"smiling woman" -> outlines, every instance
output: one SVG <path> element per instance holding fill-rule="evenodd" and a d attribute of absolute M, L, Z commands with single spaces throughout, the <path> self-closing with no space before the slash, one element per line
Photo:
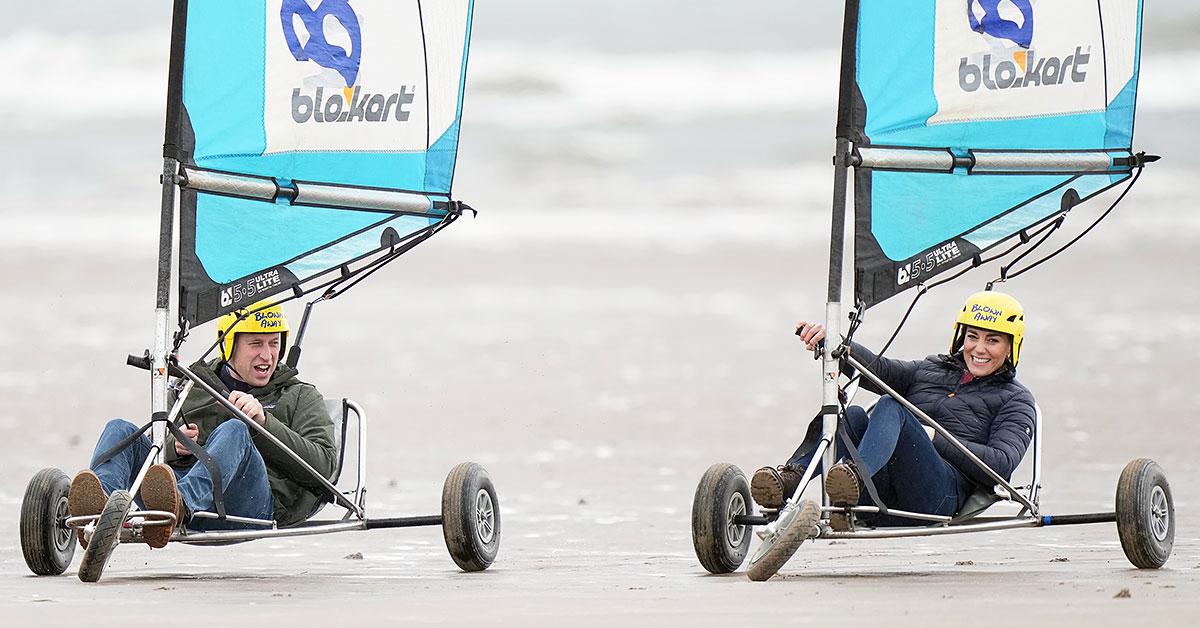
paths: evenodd
<path fill-rule="evenodd" d="M 969 296 L 956 320 L 949 355 L 935 355 L 914 362 L 884 358 L 855 343 L 850 344 L 850 356 L 866 365 L 888 385 L 936 421 L 1007 481 L 1030 445 L 1036 413 L 1033 394 L 1014 378 L 1025 327 L 1023 307 L 1011 296 L 987 290 Z M 849 462 L 853 454 L 839 438 L 837 461 L 825 474 L 825 487 L 833 506 L 875 505 L 896 510 L 942 516 L 956 515 L 976 488 L 992 486 L 993 480 L 942 436 L 929 437 L 914 414 L 869 381 L 863 387 L 883 396 L 870 412 L 856 405 L 846 408 L 846 435 L 858 451 L 858 460 Z M 760 468 L 750 481 L 753 499 L 765 508 L 780 508 L 794 493 L 818 450 L 820 419 L 785 465 Z M 811 351 L 826 336 L 823 325 L 800 321 L 796 332 Z M 868 523 L 877 526 L 910 525 L 912 520 L 881 512 Z M 833 513 L 829 525 L 838 532 L 852 529 L 851 513 Z M 866 494 L 867 481 L 884 504 L 875 504 Z"/>

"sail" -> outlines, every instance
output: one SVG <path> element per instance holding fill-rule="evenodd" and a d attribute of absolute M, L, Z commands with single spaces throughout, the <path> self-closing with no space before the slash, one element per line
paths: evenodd
<path fill-rule="evenodd" d="M 1129 178 L 1137 161 L 1131 152 L 1138 73 L 1142 6 L 1139 0 L 849 0 L 846 19 L 837 135 L 853 144 L 855 299 L 868 307 L 967 261 L 1060 215 L 1064 210 Z"/>
<path fill-rule="evenodd" d="M 457 154 L 473 4 L 471 0 L 211 0 L 198 2 L 177 1 L 173 54 L 165 153 L 179 162 L 180 214 L 179 290 L 180 314 L 195 325 L 283 291 L 301 292 L 347 276 L 444 224 L 457 207 L 450 197 Z"/>

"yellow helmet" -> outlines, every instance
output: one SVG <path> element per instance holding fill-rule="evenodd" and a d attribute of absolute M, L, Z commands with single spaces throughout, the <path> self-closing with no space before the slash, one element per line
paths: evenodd
<path fill-rule="evenodd" d="M 955 354 L 962 346 L 965 336 L 965 327 L 973 327 L 1008 334 L 1012 339 L 1012 346 L 1009 358 L 1013 367 L 1017 366 L 1025 329 L 1025 324 L 1023 308 L 1015 298 L 1007 294 L 991 291 L 983 291 L 971 295 L 966 301 L 955 322 L 950 351 Z"/>
<path fill-rule="evenodd" d="M 265 303 L 260 302 L 247 309 L 240 309 L 222 316 L 218 321 L 216 331 L 220 345 L 222 361 L 231 360 L 237 333 L 280 333 L 280 356 L 281 362 L 286 350 L 287 333 L 289 328 L 282 306 L 274 305 L 259 310 Z M 252 313 L 246 315 L 247 310 Z"/>

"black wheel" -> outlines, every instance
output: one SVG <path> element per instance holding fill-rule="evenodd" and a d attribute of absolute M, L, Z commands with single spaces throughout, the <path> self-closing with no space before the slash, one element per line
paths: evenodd
<path fill-rule="evenodd" d="M 748 578 L 753 581 L 764 581 L 775 575 L 778 571 L 795 553 L 798 548 L 805 540 L 816 537 L 819 533 L 818 524 L 821 514 L 820 509 L 814 501 L 805 499 L 798 506 L 786 507 L 781 511 L 775 525 L 775 532 L 764 537 L 762 543 L 751 558 L 747 572 Z"/>
<path fill-rule="evenodd" d="M 22 503 L 20 521 L 20 536 L 23 555 L 27 565 L 34 574 L 41 575 L 61 575 L 71 563 L 75 549 L 75 533 L 64 524 L 68 517 L 67 498 L 71 479 L 62 471 L 56 468 L 46 468 L 38 472 L 28 484 Z"/>
<path fill-rule="evenodd" d="M 80 580 L 86 582 L 98 582 L 113 551 L 119 542 L 121 533 L 132 503 L 132 496 L 126 491 L 115 491 L 109 498 L 104 509 L 95 523 L 95 528 L 89 540 L 80 563 L 78 574 Z"/>
<path fill-rule="evenodd" d="M 500 515 L 496 493 L 489 475 L 483 467 L 475 463 L 467 462 L 455 466 L 447 476 L 442 493 L 442 529 L 447 548 L 455 563 L 463 570 L 468 572 L 481 571 L 488 568 L 497 556 L 500 540 Z"/>
<path fill-rule="evenodd" d="M 746 557 L 750 544 L 751 526 L 733 523 L 736 517 L 751 514 L 753 502 L 745 475 L 737 466 L 725 463 L 718 463 L 709 467 L 702 477 L 695 493 L 692 510 L 692 532 L 694 548 L 698 559 L 706 570 L 714 574 L 730 573 L 738 569 Z"/>
<path fill-rule="evenodd" d="M 1117 528 L 1123 550 L 1132 564 L 1141 569 L 1155 569 L 1164 565 L 1172 552 L 1175 530 L 1175 519 L 1171 489 L 1160 466 L 1151 459 L 1141 458 L 1129 462 L 1121 473 L 1116 494 Z"/>

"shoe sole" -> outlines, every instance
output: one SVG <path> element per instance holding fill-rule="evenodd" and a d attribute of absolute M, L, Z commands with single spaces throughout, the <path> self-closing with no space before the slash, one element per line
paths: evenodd
<path fill-rule="evenodd" d="M 89 470 L 79 472 L 72 481 L 68 494 L 68 512 L 71 517 L 98 515 L 103 512 L 108 498 L 97 476 Z M 88 544 L 84 537 L 84 531 L 80 527 L 74 530 L 81 547 L 86 550 Z"/>
<path fill-rule="evenodd" d="M 833 465 L 826 476 L 825 487 L 832 506 L 857 506 L 860 496 L 858 480 L 853 471 L 843 465 Z M 830 529 L 841 532 L 850 531 L 851 527 L 850 515 L 846 513 L 832 513 L 830 517 Z"/>
<path fill-rule="evenodd" d="M 752 498 L 760 507 L 776 509 L 782 507 L 784 500 L 782 480 L 774 468 L 764 468 L 755 472 L 751 479 L 750 488 Z"/>
<path fill-rule="evenodd" d="M 142 484 L 140 492 L 142 501 L 146 510 L 163 511 L 173 513 L 178 513 L 179 494 L 173 471 L 165 465 L 153 465 L 147 472 Z M 175 524 L 169 523 L 164 525 L 147 526 L 142 528 L 143 539 L 151 548 L 161 548 L 166 546 L 174 529 Z"/>

